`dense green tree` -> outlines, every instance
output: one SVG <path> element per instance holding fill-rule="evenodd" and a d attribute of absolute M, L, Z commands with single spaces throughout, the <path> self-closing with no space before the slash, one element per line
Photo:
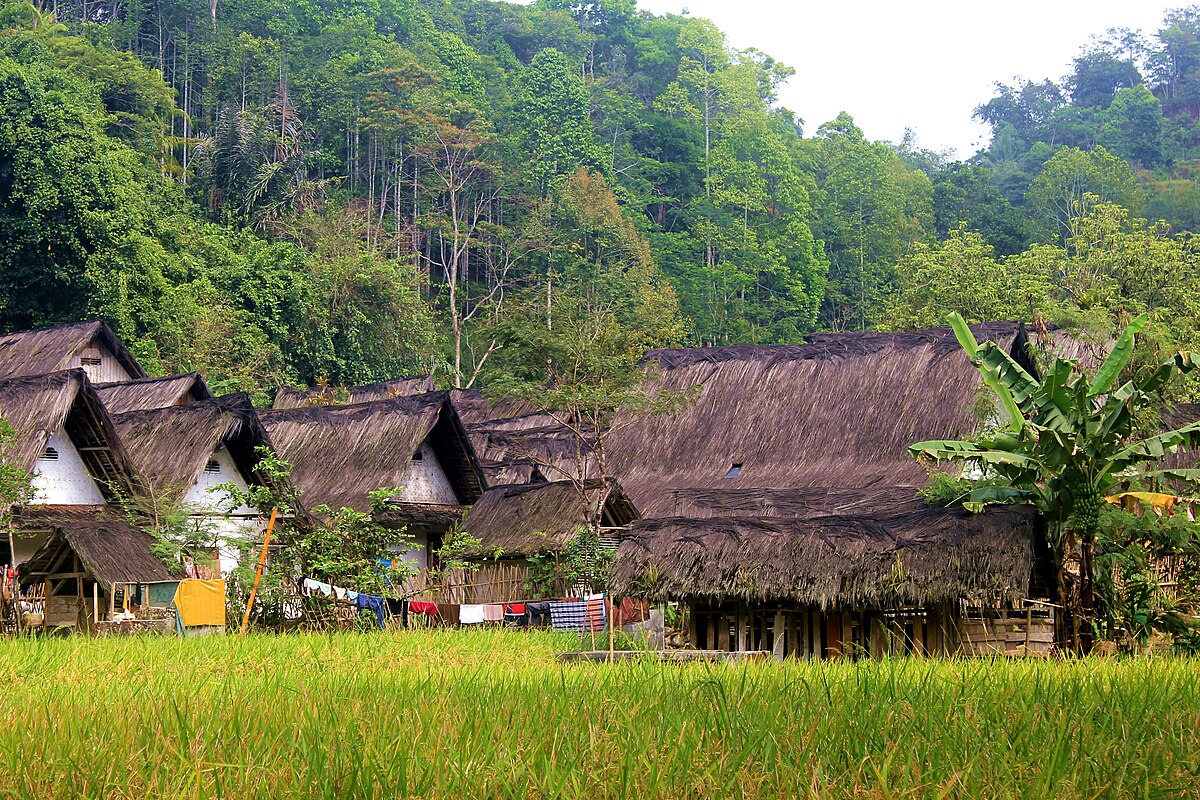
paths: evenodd
<path fill-rule="evenodd" d="M 95 94 L 86 83 L 42 63 L 22 64 L 0 55 L 0 325 L 12 329 L 79 319 L 85 313 L 93 285 L 88 277 L 88 266 L 102 262 L 127 243 L 147 221 L 146 187 L 139 179 L 141 161 L 133 150 L 105 133 L 107 119 Z"/>

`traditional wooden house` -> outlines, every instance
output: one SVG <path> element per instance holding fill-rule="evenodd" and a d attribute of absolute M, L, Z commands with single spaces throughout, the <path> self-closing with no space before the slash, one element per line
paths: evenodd
<path fill-rule="evenodd" d="M 490 558 L 524 560 L 533 555 L 558 551 L 582 528 L 590 525 L 592 508 L 601 508 L 600 536 L 615 549 L 619 537 L 639 516 L 636 508 L 616 483 L 556 481 L 537 484 L 518 484 L 489 487 L 464 518 L 463 529 L 482 541 L 481 554 Z"/>
<path fill-rule="evenodd" d="M 88 321 L 35 330 L 10 333 L 0 337 L 0 379 L 41 375 L 68 369 L 82 368 L 93 383 L 117 382 L 146 377 L 145 371 L 107 324 L 99 321 Z"/>
<path fill-rule="evenodd" d="M 200 373 L 192 372 L 184 374 L 154 378 L 144 378 L 96 385 L 97 393 L 110 414 L 121 414 L 129 412 L 164 408 L 211 399 L 213 396 Z"/>
<path fill-rule="evenodd" d="M 149 584 L 167 577 L 166 567 L 151 554 L 153 539 L 127 518 L 123 501 L 139 491 L 129 460 L 101 401 L 81 368 L 0 381 L 0 413 L 13 427 L 16 435 L 2 457 L 32 475 L 33 498 L 14 510 L 13 520 L 0 551 L 0 562 L 18 565 L 21 585 L 28 591 L 26 602 L 35 605 L 47 626 L 78 626 L 107 616 L 116 582 L 130 580 Z"/>
<path fill-rule="evenodd" d="M 293 465 L 292 478 L 307 509 L 322 505 L 371 511 L 370 493 L 382 488 L 401 487 L 402 491 L 388 506 L 387 512 L 377 518 L 388 524 L 406 527 L 419 546 L 409 556 L 424 568 L 446 532 L 458 523 L 467 507 L 481 496 L 485 482 L 466 432 L 445 391 L 335 407 L 310 407 L 261 411 L 262 422 L 278 455 Z"/>
<path fill-rule="evenodd" d="M 277 390 L 272 407 L 276 409 L 288 409 L 318 406 L 323 407 L 355 404 L 365 402 L 411 396 L 432 391 L 436 388 L 430 375 L 394 379 L 360 386 L 340 387 L 331 386 L 302 389 L 283 387 Z"/>
<path fill-rule="evenodd" d="M 223 575 L 238 565 L 239 544 L 256 537 L 266 523 L 256 509 L 247 506 L 231 507 L 228 494 L 211 491 L 214 486 L 232 483 L 244 492 L 252 484 L 261 483 L 255 468 L 260 457 L 255 449 L 269 446 L 268 438 L 248 395 L 236 394 L 191 403 L 114 415 L 114 423 L 143 488 L 143 493 L 166 508 L 179 507 L 189 515 L 200 539 L 212 541 L 215 551 L 208 567 L 217 566 Z"/>
<path fill-rule="evenodd" d="M 811 656 L 845 651 L 878 652 L 884 640 L 917 651 L 1047 649 L 1053 632 L 1047 584 L 1042 578 L 1039 527 L 1025 512 L 993 511 L 979 515 L 929 509 L 915 497 L 929 476 L 906 450 L 915 441 L 969 436 L 996 412 L 983 398 L 980 378 L 948 329 L 909 333 L 820 334 L 806 345 L 693 349 L 650 353 L 655 388 L 696 394 L 694 402 L 671 415 L 625 421 L 608 436 L 609 468 L 646 518 L 618 551 L 616 591 L 684 601 L 691 607 L 696 645 L 726 649 L 760 648 Z M 1023 325 L 976 326 L 977 338 L 998 341 L 1029 370 L 1035 371 Z"/>

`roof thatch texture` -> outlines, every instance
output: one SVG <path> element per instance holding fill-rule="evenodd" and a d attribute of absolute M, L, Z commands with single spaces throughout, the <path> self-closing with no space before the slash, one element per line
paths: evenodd
<path fill-rule="evenodd" d="M 28 532 L 50 530 L 54 534 L 30 559 L 19 567 L 22 581 L 34 580 L 54 570 L 65 545 L 78 555 L 85 569 L 105 588 L 115 583 L 168 581 L 176 579 L 163 562 L 152 554 L 153 538 L 116 512 L 100 508 L 59 506 L 40 509 L 25 509 L 13 520 L 19 529 Z"/>
<path fill-rule="evenodd" d="M 1200 404 L 1177 404 L 1166 410 L 1162 415 L 1164 428 L 1169 430 L 1200 422 Z M 1200 448 L 1184 448 L 1166 457 L 1155 467 L 1165 469 L 1193 469 L 1200 468 Z"/>
<path fill-rule="evenodd" d="M 309 508 L 324 504 L 334 508 L 345 507 L 365 511 L 370 509 L 369 493 L 381 488 L 400 485 L 417 449 L 428 438 L 462 504 L 473 502 L 482 493 L 483 479 L 468 438 L 446 392 L 433 392 L 420 395 L 342 406 L 271 410 L 260 412 L 261 420 L 278 455 L 292 464 L 292 479 Z"/>
<path fill-rule="evenodd" d="M 552 415 L 540 411 L 525 400 L 489 400 L 476 389 L 457 389 L 451 391 L 451 401 L 460 415 L 491 485 L 510 483 L 525 483 L 543 479 L 553 481 L 565 478 L 578 478 L 594 472 L 591 455 L 576 436 Z"/>
<path fill-rule="evenodd" d="M 323 387 L 304 389 L 282 387 L 277 391 L 272 408 L 277 409 L 289 409 L 306 407 L 347 405 L 379 400 L 410 396 L 429 392 L 435 389 L 432 376 L 427 375 L 394 379 L 360 386 L 340 387 Z"/>
<path fill-rule="evenodd" d="M 15 332 L 0 336 L 0 377 L 7 378 L 38 375 L 71 368 L 78 365 L 76 361 L 87 347 L 97 343 L 107 347 L 130 374 L 136 377 L 145 377 L 146 372 L 106 323 L 98 321 L 89 321 L 27 331 Z"/>
<path fill-rule="evenodd" d="M 960 438 L 977 430 L 981 420 L 974 409 L 981 381 L 948 328 L 906 333 L 817 334 L 809 344 L 785 346 L 745 346 L 658 351 L 646 356 L 659 370 L 650 380 L 651 386 L 685 393 L 698 390 L 695 400 L 676 413 L 625 421 L 608 436 L 609 469 L 647 517 L 676 514 L 674 491 L 684 489 L 784 488 L 788 489 L 903 488 L 914 492 L 926 482 L 926 470 L 908 455 L 908 445 L 925 439 Z M 1025 328 L 1015 323 L 973 326 L 979 340 L 992 339 L 1027 363 Z"/>
<path fill-rule="evenodd" d="M 193 485 L 218 446 L 227 447 L 245 478 L 250 479 L 257 460 L 253 448 L 269 444 L 266 433 L 248 395 L 241 393 L 187 404 L 115 415 L 114 423 L 143 485 L 176 501 L 180 500 Z"/>
<path fill-rule="evenodd" d="M 10 461 L 27 471 L 32 471 L 52 436 L 63 430 L 80 451 L 80 455 L 106 498 L 113 499 L 122 492 L 132 492 L 136 482 L 128 458 L 107 412 L 82 368 L 47 374 L 0 381 L 0 415 L 14 427 L 16 435 L 10 449 Z"/>
<path fill-rule="evenodd" d="M 130 412 L 165 408 L 186 403 L 209 399 L 213 397 L 203 377 L 197 371 L 185 374 L 164 377 L 139 379 L 128 381 L 97 384 L 96 391 L 111 415 L 121 414 Z"/>
<path fill-rule="evenodd" d="M 845 516 L 806 519 L 726 518 L 698 519 L 676 517 L 639 521 L 620 544 L 610 584 L 614 596 L 645 597 L 655 601 L 741 599 L 755 603 L 782 602 L 823 608 L 880 608 L 948 602 L 963 598 L 1016 601 L 1027 595 L 1032 574 L 1037 517 L 1033 509 L 1013 508 L 973 515 L 961 510 L 924 509 L 880 520 L 873 517 Z"/>
<path fill-rule="evenodd" d="M 485 553 L 501 549 L 505 556 L 527 556 L 562 548 L 588 521 L 589 514 L 579 487 L 569 480 L 546 483 L 490 487 L 467 514 L 462 525 L 466 531 L 482 540 L 481 551 Z M 625 526 L 637 519 L 637 511 L 617 484 L 609 482 L 606 488 L 596 481 L 583 484 L 582 489 L 586 492 L 588 506 L 597 503 L 603 497 L 606 526 Z"/>

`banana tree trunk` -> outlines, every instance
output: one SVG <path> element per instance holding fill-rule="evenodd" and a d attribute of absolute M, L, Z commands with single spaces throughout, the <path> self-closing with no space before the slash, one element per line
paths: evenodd
<path fill-rule="evenodd" d="M 1094 630 L 1093 626 L 1095 603 L 1095 595 L 1093 577 L 1093 556 L 1095 537 L 1094 532 L 1090 531 L 1081 536 L 1081 549 L 1079 595 L 1079 635 L 1077 645 L 1078 651 L 1084 654 L 1090 653 L 1094 643 Z"/>

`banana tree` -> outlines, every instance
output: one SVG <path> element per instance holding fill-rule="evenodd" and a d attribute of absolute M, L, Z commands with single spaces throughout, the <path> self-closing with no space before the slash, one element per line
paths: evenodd
<path fill-rule="evenodd" d="M 1200 368 L 1200 353 L 1182 351 L 1150 373 L 1117 383 L 1134 356 L 1135 336 L 1148 324 L 1148 315 L 1139 316 L 1121 333 L 1101 367 L 1089 378 L 1075 361 L 1056 359 L 1040 378 L 1031 374 L 994 342 L 978 343 L 963 317 L 951 313 L 950 322 L 960 344 L 998 400 L 1005 418 L 1000 425 L 971 441 L 948 440 L 919 442 L 909 447 L 917 459 L 974 465 L 987 479 L 962 497 L 963 506 L 977 512 L 988 504 L 1033 504 L 1043 513 L 1055 566 L 1059 601 L 1067 610 L 1059 638 L 1064 640 L 1068 619 L 1074 646 L 1085 651 L 1090 647 L 1093 602 L 1092 559 L 1102 500 L 1113 485 L 1141 476 L 1156 475 L 1194 481 L 1200 480 L 1200 470 L 1149 470 L 1143 469 L 1182 447 L 1200 445 L 1200 422 L 1144 438 L 1135 435 L 1145 409 L 1156 401 L 1154 394 L 1176 375 Z M 1064 564 L 1078 543 L 1080 550 L 1080 576 L 1068 610 Z"/>

